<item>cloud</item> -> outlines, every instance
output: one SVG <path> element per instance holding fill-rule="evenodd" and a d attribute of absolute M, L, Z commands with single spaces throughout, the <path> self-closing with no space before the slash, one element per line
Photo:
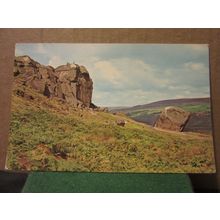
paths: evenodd
<path fill-rule="evenodd" d="M 203 64 L 205 63 L 199 63 L 187 62 L 189 63 L 184 63 L 184 67 L 188 68 L 194 71 L 207 72 L 208 70 L 208 68 Z"/>
<path fill-rule="evenodd" d="M 123 74 L 112 62 L 104 60 L 102 62 L 102 60 L 94 63 L 94 71 L 98 73 L 99 74 L 98 77 L 100 77 L 96 80 L 105 80 L 112 84 L 116 85 L 120 85 L 120 81 L 124 79 Z"/>
<path fill-rule="evenodd" d="M 114 106 L 118 105 L 120 106 L 125 105 L 129 106 L 147 103 L 163 99 L 199 97 L 204 97 L 209 96 L 209 76 L 207 67 L 202 63 L 196 63 L 190 62 L 181 64 L 178 68 L 162 69 L 147 63 L 140 59 L 120 58 L 122 59 L 100 60 L 94 63 L 89 70 L 94 81 L 94 102 L 100 105 L 109 105 Z M 198 72 L 203 75 L 198 76 Z"/>
<path fill-rule="evenodd" d="M 48 43 L 46 44 L 16 44 L 16 55 L 22 55 L 27 54 L 37 61 L 45 65 L 51 65 L 55 67 L 73 61 L 81 65 L 86 66 L 94 83 L 93 102 L 98 105 L 103 106 L 109 106 L 124 105 L 129 106 L 146 103 L 159 100 L 166 99 L 190 97 L 202 97 L 209 96 L 209 57 L 207 44 L 127 44 L 62 44 Z"/>
<path fill-rule="evenodd" d="M 116 89 L 122 90 L 137 89 L 141 88 L 144 90 L 148 90 L 153 87 L 157 86 L 159 88 L 163 87 L 170 82 L 167 78 L 161 77 L 161 72 L 156 68 L 150 65 L 139 59 L 123 58 L 119 58 L 121 59 L 99 60 L 92 65 L 88 68 L 91 75 L 95 82 L 98 89 L 104 90 L 108 89 L 104 87 L 108 87 L 115 90 Z"/>
<path fill-rule="evenodd" d="M 51 58 L 48 63 L 48 65 L 53 66 L 55 68 L 58 66 L 65 64 L 65 61 L 58 56 L 55 56 L 51 57 Z"/>
<path fill-rule="evenodd" d="M 47 53 L 47 49 L 46 51 L 44 44 L 40 43 L 36 44 L 36 52 L 40 54 L 46 54 Z"/>

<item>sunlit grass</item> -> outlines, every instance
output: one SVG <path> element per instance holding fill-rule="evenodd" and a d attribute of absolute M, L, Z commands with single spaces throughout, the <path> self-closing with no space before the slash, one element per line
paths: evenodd
<path fill-rule="evenodd" d="M 192 133 L 171 133 L 156 130 L 146 125 L 136 122 L 122 114 L 118 114 L 114 115 L 110 113 L 79 109 L 75 109 L 55 99 L 49 99 L 30 90 L 34 100 L 29 100 L 13 95 L 12 104 L 12 110 L 10 132 L 10 143 L 8 151 L 8 158 L 7 165 L 9 169 L 20 170 L 49 170 L 72 171 L 115 172 L 201 172 L 215 172 L 213 149 L 211 136 L 206 134 Z M 123 119 L 127 121 L 126 127 L 120 127 L 115 122 L 119 119 Z M 206 108 L 201 106 L 197 108 Z"/>

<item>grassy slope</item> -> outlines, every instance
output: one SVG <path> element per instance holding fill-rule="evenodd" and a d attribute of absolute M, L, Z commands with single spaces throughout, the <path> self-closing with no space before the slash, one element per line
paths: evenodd
<path fill-rule="evenodd" d="M 74 109 L 65 104 L 61 104 L 58 100 L 47 98 L 30 90 L 29 92 L 34 98 L 34 100 L 29 100 L 13 95 L 12 104 L 12 113 L 10 137 L 7 166 L 9 169 L 38 170 L 46 170 L 112 172 L 215 172 L 212 142 L 211 136 L 203 134 L 193 133 L 175 133 L 156 130 L 146 125 L 136 122 L 124 115 L 114 115 L 110 113 Z M 116 126 L 115 121 L 123 118 L 128 121 L 125 127 Z M 67 157 L 63 158 L 57 152 L 64 152 Z"/>

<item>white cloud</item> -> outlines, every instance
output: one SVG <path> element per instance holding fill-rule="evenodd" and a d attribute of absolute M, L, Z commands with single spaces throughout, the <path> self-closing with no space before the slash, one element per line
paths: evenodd
<path fill-rule="evenodd" d="M 64 59 L 63 61 L 59 56 L 55 56 L 51 57 L 51 58 L 48 63 L 48 65 L 53 66 L 55 68 L 60 65 L 66 64 L 65 63 Z"/>
<path fill-rule="evenodd" d="M 169 85 L 169 78 L 167 78 L 165 74 L 155 67 L 152 66 L 139 59 L 121 58 L 120 59 L 100 60 L 96 62 L 90 64 L 89 72 L 94 82 L 94 90 L 93 101 L 98 105 L 110 106 L 125 105 L 129 106 L 147 103 L 150 102 L 167 98 L 167 94 L 159 90 Z M 173 96 L 169 96 L 170 99 Z"/>
<path fill-rule="evenodd" d="M 139 59 L 123 58 L 119 59 L 99 60 L 96 62 L 90 64 L 89 72 L 94 82 L 94 89 L 93 102 L 99 105 L 112 106 L 123 106 L 121 105 L 129 106 L 148 103 L 159 100 L 166 99 L 190 97 L 203 97 L 208 96 L 207 90 L 199 90 L 200 87 L 208 83 L 205 81 L 196 80 L 197 72 L 205 73 L 206 77 L 203 78 L 208 80 L 207 67 L 202 63 L 195 63 L 191 62 L 185 63 L 177 68 L 166 69 L 162 70 Z"/>
<path fill-rule="evenodd" d="M 46 54 L 47 52 L 46 48 L 45 48 L 44 44 L 40 43 L 36 44 L 36 52 L 40 54 Z"/>
<path fill-rule="evenodd" d="M 115 89 L 119 89 L 120 90 L 124 89 L 128 90 L 132 88 L 133 89 L 143 88 L 143 83 L 146 88 L 150 86 L 154 86 L 163 87 L 169 83 L 169 80 L 161 75 L 162 73 L 157 69 L 149 64 L 146 63 L 141 60 L 137 59 L 123 58 L 118 59 L 100 60 L 96 62 L 90 64 L 88 69 L 97 86 L 103 83 L 107 83 Z"/>
<path fill-rule="evenodd" d="M 115 85 L 119 85 L 121 80 L 123 80 L 123 73 L 111 62 L 103 60 L 104 61 L 98 61 L 94 63 L 94 71 L 97 71 L 99 79 L 96 80 L 106 80 L 110 83 L 114 84 Z"/>
<path fill-rule="evenodd" d="M 194 71 L 207 72 L 208 70 L 208 68 L 203 64 L 205 63 L 196 63 L 192 62 L 188 62 L 184 64 L 184 67 L 188 68 Z"/>
<path fill-rule="evenodd" d="M 140 77 L 140 80 L 147 80 L 149 84 L 150 83 L 154 84 L 154 85 L 159 87 L 163 87 L 169 83 L 169 82 L 168 78 L 164 77 L 162 72 L 156 67 L 146 63 L 144 61 L 140 60 L 134 60 L 134 72 L 137 73 L 137 77 Z M 131 65 L 133 60 L 130 60 L 132 61 L 127 60 L 128 64 L 130 61 Z"/>
<path fill-rule="evenodd" d="M 21 55 L 27 54 L 37 61 L 45 65 L 50 65 L 54 67 L 70 62 L 74 61 L 80 65 L 84 65 L 88 70 L 93 81 L 94 85 L 93 102 L 98 105 L 112 106 L 115 105 L 132 105 L 143 104 L 154 101 L 165 99 L 191 97 L 204 97 L 209 95 L 209 86 L 208 47 L 206 44 L 174 45 L 158 45 L 114 44 L 57 44 L 20 44 L 16 45 L 16 54 Z"/>

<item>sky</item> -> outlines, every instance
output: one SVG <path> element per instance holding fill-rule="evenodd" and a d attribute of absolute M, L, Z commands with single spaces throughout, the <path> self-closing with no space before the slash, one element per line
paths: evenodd
<path fill-rule="evenodd" d="M 168 99 L 206 97 L 210 97 L 209 84 L 209 52 L 208 45 L 204 44 L 111 44 L 84 44 L 38 43 L 33 44 L 27 43 L 16 44 L 15 52 L 15 56 L 28 55 L 36 61 L 44 65 L 50 65 L 54 67 L 73 62 L 86 67 L 93 81 L 93 95 L 92 99 L 93 103 L 99 106 L 106 106 L 110 107 L 121 106 L 131 106 L 150 103 L 156 101 Z"/>

